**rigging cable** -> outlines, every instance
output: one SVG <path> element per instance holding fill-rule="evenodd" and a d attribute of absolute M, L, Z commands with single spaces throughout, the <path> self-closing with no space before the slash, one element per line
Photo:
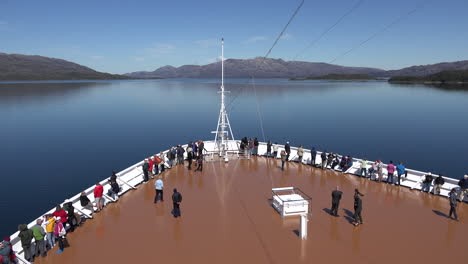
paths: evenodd
<path fill-rule="evenodd" d="M 295 61 L 299 56 L 319 42 L 322 38 L 340 23 L 342 22 L 342 20 L 352 13 L 362 4 L 364 0 L 360 0 L 357 2 L 345 13 L 333 24 L 325 30 L 315 39 L 307 46 L 302 50 L 298 53 L 295 56 L 292 60 Z"/>
<path fill-rule="evenodd" d="M 286 24 L 283 28 L 266 54 L 259 63 L 258 62 L 254 71 L 251 75 L 251 79 L 253 79 L 255 74 L 259 69 L 265 60 L 270 54 L 273 49 L 277 44 L 281 38 L 284 34 L 286 30 L 294 19 L 303 5 L 305 1 L 306 0 L 302 0 Z M 241 87 L 236 95 L 230 101 L 227 105 L 226 108 L 227 108 L 232 105 L 232 104 L 242 92 L 245 87 Z"/>
<path fill-rule="evenodd" d="M 427 1 L 423 1 L 420 5 L 417 6 L 408 12 L 401 15 L 394 20 L 393 21 L 371 35 L 368 38 L 361 42 L 357 45 L 342 53 L 329 62 L 331 64 L 350 53 L 359 48 L 368 42 L 373 39 L 378 35 L 386 31 L 392 27 L 393 26 L 399 23 L 400 21 L 416 12 L 417 11 L 424 6 Z"/>

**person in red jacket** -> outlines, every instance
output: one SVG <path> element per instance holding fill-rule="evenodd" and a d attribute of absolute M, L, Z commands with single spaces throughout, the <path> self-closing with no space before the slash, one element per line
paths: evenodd
<path fill-rule="evenodd" d="M 98 212 L 102 209 L 104 205 L 103 194 L 103 187 L 98 181 L 94 190 L 95 204 L 96 202 L 97 212 Z"/>
<path fill-rule="evenodd" d="M 148 160 L 149 165 L 148 172 L 149 175 L 153 180 L 154 176 L 153 171 L 154 161 L 151 157 L 148 158 L 149 162 Z"/>
<path fill-rule="evenodd" d="M 60 217 L 61 219 L 62 224 L 66 225 L 64 224 L 66 223 L 68 219 L 67 218 L 67 213 L 66 211 L 62 209 L 60 205 L 59 204 L 56 208 L 56 210 L 53 214 L 52 212 L 52 216 L 56 217 Z"/>

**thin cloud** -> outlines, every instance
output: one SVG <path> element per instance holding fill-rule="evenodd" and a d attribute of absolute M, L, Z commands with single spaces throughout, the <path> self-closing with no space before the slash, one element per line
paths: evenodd
<path fill-rule="evenodd" d="M 252 37 L 251 37 L 244 41 L 245 44 L 252 43 L 254 43 L 268 39 L 264 36 L 254 36 Z"/>
<path fill-rule="evenodd" d="M 174 52 L 175 48 L 175 46 L 171 44 L 162 43 L 158 43 L 151 47 L 145 49 L 146 53 L 147 53 L 152 56 L 157 57 L 164 55 L 170 54 Z"/>
<path fill-rule="evenodd" d="M 289 40 L 293 39 L 294 36 L 292 34 L 286 33 L 282 35 L 281 38 L 283 40 Z"/>
<path fill-rule="evenodd" d="M 220 45 L 220 42 L 222 41 L 215 39 L 205 39 L 203 40 L 197 40 L 196 39 L 195 44 L 200 46 L 204 48 L 212 47 Z"/>

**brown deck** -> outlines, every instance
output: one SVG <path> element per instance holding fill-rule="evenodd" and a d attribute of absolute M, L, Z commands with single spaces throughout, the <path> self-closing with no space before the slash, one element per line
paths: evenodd
<path fill-rule="evenodd" d="M 234 161 L 227 163 L 206 163 L 204 173 L 189 171 L 181 166 L 165 172 L 165 203 L 153 204 L 154 190 L 153 181 L 123 196 L 118 203 L 111 205 L 68 236 L 71 246 L 59 255 L 51 251 L 46 259 L 38 259 L 36 263 L 200 263 L 423 263 L 462 263 L 468 259 L 466 244 L 468 232 L 468 205 L 463 203 L 458 206 L 460 222 L 456 222 L 439 215 L 448 213 L 449 207 L 447 198 L 438 197 L 403 188 L 373 182 L 353 176 L 331 171 L 323 171 L 309 166 L 289 163 L 285 172 L 279 170 L 280 161 L 262 158 Z M 282 218 L 270 205 L 271 187 L 297 186 L 312 197 L 312 216 L 309 216 L 309 240 L 302 241 L 295 232 L 299 227 L 299 217 Z M 353 191 L 356 186 L 365 194 L 363 198 L 363 226 L 355 227 L 349 223 L 347 210 L 353 211 Z M 344 192 L 338 218 L 330 216 L 323 208 L 330 208 L 330 192 L 338 183 Z M 170 213 L 172 206 L 170 197 L 174 186 L 183 194 L 182 218 L 174 219 Z"/>

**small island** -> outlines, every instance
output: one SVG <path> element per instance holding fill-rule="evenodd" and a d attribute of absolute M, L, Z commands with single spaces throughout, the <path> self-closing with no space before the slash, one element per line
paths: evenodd
<path fill-rule="evenodd" d="M 378 79 L 367 74 L 329 74 L 325 75 L 316 77 L 296 78 L 291 78 L 288 80 L 293 81 L 314 80 L 336 80 L 336 81 L 340 80 L 353 81 L 374 80 L 378 80 Z"/>
<path fill-rule="evenodd" d="M 422 84 L 420 83 L 427 84 L 468 84 L 468 70 L 454 70 L 452 71 L 444 71 L 437 73 L 425 76 L 397 76 L 393 77 L 388 80 L 389 83 L 416 84 Z"/>

